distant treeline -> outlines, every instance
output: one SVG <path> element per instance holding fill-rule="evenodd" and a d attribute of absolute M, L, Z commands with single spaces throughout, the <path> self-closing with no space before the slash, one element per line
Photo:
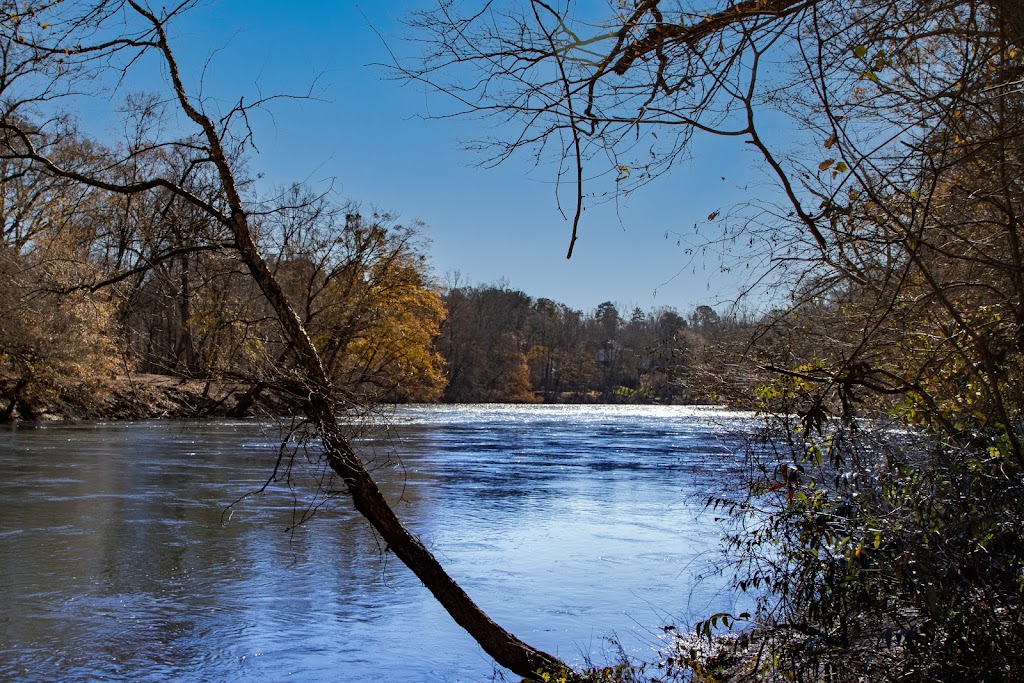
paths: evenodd
<path fill-rule="evenodd" d="M 645 402 L 686 403 L 729 402 L 750 390 L 735 362 L 751 334 L 752 320 L 722 315 L 704 304 L 684 316 L 674 308 L 620 310 L 614 302 L 605 302 L 586 313 L 546 298 L 535 299 L 519 291 L 498 286 L 451 287 L 443 296 L 447 314 L 435 346 L 445 361 L 447 382 L 441 400 L 448 402 Z"/>

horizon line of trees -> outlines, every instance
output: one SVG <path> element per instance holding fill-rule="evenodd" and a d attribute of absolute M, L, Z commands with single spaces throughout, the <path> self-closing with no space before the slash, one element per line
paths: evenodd
<path fill-rule="evenodd" d="M 290 236 L 271 262 L 311 320 L 333 313 L 350 318 L 324 331 L 323 344 L 362 323 L 364 336 L 378 338 L 377 348 L 400 349 L 405 361 L 393 360 L 379 394 L 387 401 L 463 403 L 484 402 L 743 403 L 751 394 L 750 372 L 736 372 L 738 359 L 759 322 L 750 315 L 721 314 L 703 304 L 684 315 L 671 306 L 621 311 L 616 303 L 606 300 L 587 313 L 545 297 L 534 298 L 503 283 L 482 285 L 458 284 L 439 290 L 430 285 L 416 228 L 402 227 L 387 213 L 365 218 L 347 203 L 333 236 L 294 234 L 295 220 L 267 228 Z M 0 264 L 4 271 L 4 324 L 0 326 L 0 420 L 32 419 L 56 401 L 83 406 L 100 403 L 116 375 L 140 373 L 199 380 L 255 380 L 249 392 L 241 393 L 233 414 L 251 412 L 264 389 L 254 369 L 272 351 L 258 328 L 265 311 L 238 263 L 211 248 L 163 259 L 138 277 L 127 277 L 115 294 L 61 285 L 55 265 L 75 250 L 67 234 L 35 235 L 16 244 L 14 235 L 25 230 L 9 219 Z M 402 280 L 406 299 L 367 300 L 360 310 L 335 311 L 334 296 L 353 300 L 355 282 L 368 291 L 367 273 L 378 263 L 378 277 Z M 101 279 L 102 259 L 81 253 L 80 262 L 92 262 L 91 283 Z M 352 355 L 345 363 L 358 367 L 359 355 Z M 402 363 L 411 371 L 401 378 Z"/>
<path fill-rule="evenodd" d="M 536 298 L 501 284 L 449 287 L 443 294 L 446 316 L 435 346 L 445 363 L 446 384 L 440 400 L 452 403 L 483 402 L 611 402 L 706 403 L 731 402 L 740 397 L 739 385 L 749 383 L 749 373 L 735 372 L 736 362 L 758 321 L 751 316 L 735 314 L 721 315 L 708 305 L 698 305 L 686 317 L 672 306 L 620 311 L 618 304 L 607 300 L 586 313 L 545 297 Z"/>

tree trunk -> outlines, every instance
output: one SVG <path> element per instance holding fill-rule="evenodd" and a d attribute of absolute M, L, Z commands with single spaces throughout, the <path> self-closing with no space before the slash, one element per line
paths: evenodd
<path fill-rule="evenodd" d="M 227 417 L 232 418 L 241 418 L 246 416 L 259 397 L 266 387 L 260 383 L 255 383 L 247 390 L 241 394 L 237 394 L 236 403 L 227 413 Z"/>
<path fill-rule="evenodd" d="M 231 226 L 241 258 L 273 308 L 294 347 L 310 390 L 306 411 L 322 437 L 328 465 L 344 480 L 355 507 L 370 523 L 400 560 L 416 575 L 458 624 L 463 627 L 498 664 L 523 677 L 532 677 L 540 670 L 556 671 L 567 667 L 553 656 L 529 646 L 494 622 L 445 571 L 429 550 L 400 522 L 361 461 L 351 448 L 336 418 L 336 405 L 328 378 L 316 350 L 286 296 L 253 242 L 245 214 L 239 210 L 232 214 Z"/>
<path fill-rule="evenodd" d="M 346 482 L 355 507 L 373 526 L 400 560 L 411 569 L 456 622 L 469 633 L 486 652 L 499 664 L 523 677 L 534 678 L 537 672 L 543 670 L 554 672 L 566 667 L 558 659 L 525 643 L 493 621 L 447 573 L 422 542 L 406 529 L 382 495 L 377 485 L 348 446 L 347 441 L 338 435 L 332 416 L 324 417 L 322 434 L 330 465 Z M 311 412 L 317 413 L 315 405 Z"/>
<path fill-rule="evenodd" d="M 240 258 L 274 310 L 289 340 L 293 345 L 310 395 L 305 410 L 322 437 L 328 465 L 345 481 L 355 507 L 370 523 L 400 560 L 416 575 L 458 624 L 463 627 L 498 664 L 525 678 L 533 678 L 539 670 L 555 671 L 568 668 L 560 660 L 525 643 L 493 621 L 446 572 L 429 550 L 401 523 L 343 434 L 336 417 L 337 406 L 330 382 L 317 351 L 281 286 L 262 257 L 254 241 L 230 168 L 212 123 L 183 99 L 182 105 L 188 115 L 204 129 L 232 211 L 228 224 L 233 234 Z M 179 94 L 183 93 L 169 48 L 164 52 L 172 68 L 172 76 Z"/>

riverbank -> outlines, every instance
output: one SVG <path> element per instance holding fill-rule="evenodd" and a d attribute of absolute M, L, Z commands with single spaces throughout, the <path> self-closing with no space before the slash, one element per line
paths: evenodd
<path fill-rule="evenodd" d="M 281 412 L 284 408 L 270 394 L 251 384 L 224 380 L 194 380 L 163 375 L 140 373 L 115 377 L 98 386 L 84 388 L 80 391 L 40 396 L 17 396 L 11 387 L 0 387 L 3 398 L 3 422 L 104 419 L 117 420 L 163 418 L 176 419 L 211 417 L 244 417 L 267 412 Z"/>
<path fill-rule="evenodd" d="M 242 381 L 180 378 L 168 375 L 134 373 L 111 378 L 98 385 L 26 396 L 11 382 L 0 381 L 0 422 L 75 420 L 180 419 L 219 417 L 239 418 L 265 414 L 287 414 L 294 409 L 263 387 Z M 535 403 L 600 405 L 609 403 L 647 405 L 657 403 L 637 396 L 610 401 L 599 394 L 591 392 L 538 396 Z"/>

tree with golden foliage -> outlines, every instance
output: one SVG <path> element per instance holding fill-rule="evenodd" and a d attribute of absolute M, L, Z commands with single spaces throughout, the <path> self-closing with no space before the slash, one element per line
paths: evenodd
<path fill-rule="evenodd" d="M 82 219 L 86 209 L 96 202 L 88 194 L 82 197 L 66 182 L 36 173 L 24 164 L 10 161 L 0 164 L 0 216 L 2 232 L 0 236 L 0 421 L 38 418 L 49 407 L 59 402 L 80 406 L 102 402 L 121 359 L 113 335 L 115 331 L 115 304 L 106 296 L 76 289 L 77 284 L 94 276 L 97 269 L 89 251 L 88 224 Z"/>

